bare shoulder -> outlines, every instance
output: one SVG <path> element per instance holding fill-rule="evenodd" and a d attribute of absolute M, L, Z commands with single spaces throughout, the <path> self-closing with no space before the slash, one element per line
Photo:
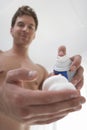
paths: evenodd
<path fill-rule="evenodd" d="M 2 64 L 3 54 L 4 53 L 1 49 L 0 52 L 0 83 L 1 81 L 1 77 L 4 71 L 3 68 L 3 62 Z"/>
<path fill-rule="evenodd" d="M 0 50 L 0 60 L 3 56 L 4 51 Z"/>
<path fill-rule="evenodd" d="M 2 49 L 1 51 L 0 49 L 0 56 L 3 52 Z"/>

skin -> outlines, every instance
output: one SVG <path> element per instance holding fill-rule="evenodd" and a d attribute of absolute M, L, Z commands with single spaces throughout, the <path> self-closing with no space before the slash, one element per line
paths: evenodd
<path fill-rule="evenodd" d="M 48 73 L 45 68 L 40 65 L 35 64 L 30 58 L 28 53 L 30 44 L 35 37 L 36 31 L 29 28 L 31 24 L 35 27 L 35 23 L 33 18 L 29 16 L 23 15 L 25 16 L 17 17 L 16 22 L 13 28 L 11 28 L 11 34 L 13 38 L 13 47 L 9 50 L 5 52 L 0 51 L 0 129 L 2 130 L 6 130 L 8 127 L 8 130 L 29 130 L 29 126 L 31 125 L 40 124 L 46 124 L 59 120 L 67 115 L 71 112 L 73 112 L 81 109 L 82 105 L 85 101 L 85 98 L 80 95 L 79 90 L 82 87 L 83 83 L 83 70 L 81 66 L 80 68 L 81 57 L 79 56 L 72 57 L 73 63 L 71 67 L 71 68 L 78 69 L 77 73 L 73 79 L 73 83 L 77 88 L 77 90 L 51 91 L 40 91 L 43 81 L 48 77 Z M 65 55 L 65 50 L 61 48 L 57 51 L 64 53 Z M 37 91 L 32 91 L 35 90 Z"/>

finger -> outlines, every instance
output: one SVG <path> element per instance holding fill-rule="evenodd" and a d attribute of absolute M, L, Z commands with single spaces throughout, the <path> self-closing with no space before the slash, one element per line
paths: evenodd
<path fill-rule="evenodd" d="M 76 84 L 78 85 L 74 86 L 79 90 L 81 89 L 84 83 L 84 78 L 82 78 L 79 83 Z"/>
<path fill-rule="evenodd" d="M 66 47 L 62 45 L 62 47 L 61 45 L 58 49 L 58 54 L 59 56 L 63 56 L 66 55 Z"/>
<path fill-rule="evenodd" d="M 23 92 L 22 97 L 22 98 L 18 96 L 19 97 L 15 100 L 19 103 L 16 103 L 20 106 L 27 105 L 25 106 L 32 105 L 45 105 L 53 103 L 62 101 L 78 97 L 79 95 L 78 91 L 76 90 L 66 90 L 62 91 L 64 90 L 60 91 L 38 91 L 40 90 L 35 91 L 27 90 L 23 90 L 26 92 Z"/>
<path fill-rule="evenodd" d="M 84 102 L 82 98 L 81 100 L 76 99 L 79 101 L 73 100 L 74 101 L 69 101 L 66 103 L 67 105 L 67 109 L 65 104 L 64 107 L 62 106 L 61 105 L 65 102 L 61 103 L 56 104 L 58 103 L 54 104 L 56 105 L 53 104 L 49 106 L 50 105 L 46 106 L 39 106 L 36 107 L 34 106 L 30 108 L 29 106 L 26 110 L 25 108 L 21 110 L 23 111 L 21 112 L 20 116 L 23 120 L 34 119 L 36 118 L 36 120 L 41 119 L 44 121 L 44 120 L 51 119 L 51 116 L 53 118 L 54 117 L 58 117 L 67 115 L 68 113 L 76 111 L 81 109 L 82 107 L 81 103 Z M 44 118 L 41 118 L 42 117 Z"/>
<path fill-rule="evenodd" d="M 36 115 L 34 116 L 30 118 L 31 117 L 26 117 L 22 119 L 26 122 L 30 121 L 28 122 L 30 123 L 31 122 L 35 124 L 39 123 L 42 124 L 43 122 L 43 124 L 48 122 L 51 121 L 51 122 L 55 121 L 59 119 L 66 116 L 68 114 L 67 110 L 66 112 L 60 113 L 55 113 L 47 115 L 38 115 L 40 116 Z M 56 120 L 55 120 L 55 119 L 56 119 Z"/>
<path fill-rule="evenodd" d="M 37 121 L 36 119 L 36 123 L 35 121 L 34 124 L 48 124 L 52 122 L 54 122 L 63 118 L 69 114 L 70 112 L 74 112 L 80 110 L 81 109 L 81 105 L 77 107 L 76 108 L 65 111 L 56 113 L 53 113 L 49 115 L 41 115 L 36 117 Z M 33 116 L 32 120 L 34 118 Z"/>
<path fill-rule="evenodd" d="M 66 115 L 65 116 L 61 116 L 51 117 L 47 116 L 45 119 L 44 116 L 45 115 L 38 117 L 35 116 L 34 118 L 30 118 L 28 119 L 24 118 L 22 119 L 23 123 L 27 123 L 29 125 L 35 125 L 40 124 L 38 125 L 43 124 L 48 124 L 56 121 L 65 117 Z"/>
<path fill-rule="evenodd" d="M 80 55 L 77 55 L 70 58 L 72 61 L 72 65 L 71 63 L 70 70 L 72 71 L 76 71 L 79 67 L 81 63 L 81 59 L 82 59 Z"/>
<path fill-rule="evenodd" d="M 35 71 L 31 71 L 27 69 L 23 68 L 18 68 L 20 69 L 16 69 L 8 71 L 6 79 L 6 82 L 10 83 L 20 80 L 29 80 L 27 81 L 31 80 L 35 80 L 37 77 L 37 72 Z"/>
<path fill-rule="evenodd" d="M 76 87 L 77 83 L 79 88 L 79 85 L 80 85 L 81 88 L 81 83 L 83 86 L 83 74 L 84 70 L 83 67 L 80 66 L 78 70 L 77 70 L 75 75 L 72 79 L 71 81 Z M 80 84 L 79 84 L 79 83 L 80 83 Z"/>
<path fill-rule="evenodd" d="M 34 120 L 33 124 L 34 123 L 35 124 L 47 124 L 53 122 L 54 122 L 63 118 L 69 114 L 70 112 L 74 112 L 80 110 L 81 108 L 81 106 L 78 107 L 74 109 L 72 109 L 62 112 L 58 113 L 60 112 L 56 113 L 54 113 L 47 115 L 43 115 L 31 117 L 33 118 L 29 120 L 31 121 L 32 120 Z M 28 118 L 25 118 L 26 121 L 28 121 Z M 35 119 L 37 120 L 35 121 L 34 119 Z"/>
<path fill-rule="evenodd" d="M 81 97 L 74 99 L 62 102 L 55 103 L 46 105 L 30 105 L 32 106 L 28 108 L 27 106 L 27 111 L 28 109 L 30 114 L 31 113 L 38 115 L 36 114 L 40 115 L 38 114 L 43 115 L 44 113 L 47 114 L 48 114 L 56 112 L 61 112 L 76 108 L 77 107 L 81 106 L 81 104 L 85 102 L 85 98 L 84 97 Z"/>
<path fill-rule="evenodd" d="M 45 124 L 49 124 L 57 121 L 65 117 L 66 116 L 62 116 L 60 117 L 55 117 L 57 118 L 47 120 L 41 121 L 40 120 L 35 122 L 34 124 L 40 124 L 38 125 L 42 124 L 40 125 Z"/>

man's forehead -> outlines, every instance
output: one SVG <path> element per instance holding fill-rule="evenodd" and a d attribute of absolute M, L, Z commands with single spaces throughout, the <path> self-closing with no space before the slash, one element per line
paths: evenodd
<path fill-rule="evenodd" d="M 24 15 L 22 16 L 18 16 L 16 20 L 16 22 L 23 22 L 32 23 L 30 24 L 35 25 L 35 22 L 32 16 Z"/>

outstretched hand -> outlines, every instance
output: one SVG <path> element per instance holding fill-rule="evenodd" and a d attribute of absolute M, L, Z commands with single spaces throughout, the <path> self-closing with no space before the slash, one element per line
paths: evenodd
<path fill-rule="evenodd" d="M 7 116 L 8 116 L 16 120 L 24 123 L 33 124 L 47 124 L 58 120 L 64 117 L 69 113 L 81 109 L 82 105 L 85 101 L 85 98 L 80 95 L 77 90 L 61 91 L 44 91 L 36 90 L 34 91 L 20 87 L 22 86 L 22 82 L 23 80 L 27 80 L 31 81 L 36 79 L 37 77 L 37 73 L 26 69 L 24 68 L 20 68 L 22 69 L 17 69 L 9 71 L 7 74 L 7 75 L 6 79 L 3 85 L 0 89 L 0 96 L 1 94 L 0 103 L 0 111 Z"/>

